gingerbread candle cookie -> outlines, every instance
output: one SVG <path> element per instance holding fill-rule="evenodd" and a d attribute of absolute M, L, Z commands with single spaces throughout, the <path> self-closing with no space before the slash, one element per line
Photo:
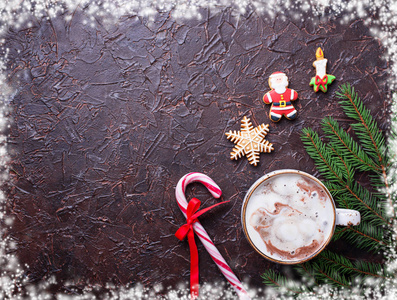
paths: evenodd
<path fill-rule="evenodd" d="M 316 69 L 316 76 L 311 79 L 310 84 L 312 86 L 313 86 L 315 92 L 318 92 L 320 89 L 323 93 L 327 92 L 328 86 L 330 84 L 334 81 L 336 77 L 332 75 L 328 74 L 326 74 L 326 67 L 328 59 L 324 58 L 324 54 L 321 48 L 319 47 L 316 52 L 316 60 L 313 64 L 313 65 Z"/>

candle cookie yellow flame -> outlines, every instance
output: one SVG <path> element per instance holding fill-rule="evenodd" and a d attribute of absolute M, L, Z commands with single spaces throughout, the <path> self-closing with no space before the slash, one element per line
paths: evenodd
<path fill-rule="evenodd" d="M 316 52 L 316 56 L 317 60 L 324 59 L 324 54 L 321 48 L 319 47 Z"/>

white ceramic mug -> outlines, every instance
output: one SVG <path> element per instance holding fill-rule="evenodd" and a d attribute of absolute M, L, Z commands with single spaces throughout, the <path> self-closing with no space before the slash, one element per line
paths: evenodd
<path fill-rule="evenodd" d="M 360 224 L 360 212 L 353 210 L 336 208 L 331 194 L 321 181 L 309 174 L 296 170 L 285 169 L 272 172 L 261 177 L 250 187 L 244 199 L 241 218 L 244 232 L 249 242 L 259 254 L 272 261 L 283 264 L 295 264 L 304 262 L 315 257 L 328 245 L 334 233 L 336 225 L 349 226 Z"/>

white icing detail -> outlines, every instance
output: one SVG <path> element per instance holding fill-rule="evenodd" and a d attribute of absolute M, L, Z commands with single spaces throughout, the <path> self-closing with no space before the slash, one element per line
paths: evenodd
<path fill-rule="evenodd" d="M 287 113 L 287 117 L 289 117 L 296 113 L 296 110 L 294 110 L 294 111 L 288 114 Z"/>
<path fill-rule="evenodd" d="M 274 78 L 280 76 L 286 76 L 286 74 L 282 72 L 274 74 L 271 74 L 269 78 Z"/>
<path fill-rule="evenodd" d="M 321 79 L 326 75 L 326 71 L 327 59 L 323 58 L 325 59 L 319 60 L 317 60 L 313 63 L 316 69 L 316 75 L 318 75 Z"/>
<path fill-rule="evenodd" d="M 273 109 L 278 110 L 289 110 L 295 108 L 291 105 L 287 105 L 289 106 L 281 107 L 277 106 L 273 106 Z"/>
<path fill-rule="evenodd" d="M 274 113 L 276 112 L 271 111 L 270 114 L 273 116 L 280 118 L 282 115 L 280 114 Z"/>
<path fill-rule="evenodd" d="M 280 94 L 284 94 L 286 91 L 287 87 L 285 86 L 277 86 L 279 87 L 275 87 L 274 89 L 276 92 L 276 93 Z"/>
<path fill-rule="evenodd" d="M 266 94 L 268 98 L 270 103 L 274 102 L 273 101 L 271 97 L 270 93 L 268 93 Z"/>

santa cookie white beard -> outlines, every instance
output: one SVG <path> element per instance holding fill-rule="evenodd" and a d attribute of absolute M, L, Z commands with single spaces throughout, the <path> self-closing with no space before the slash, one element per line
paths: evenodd
<path fill-rule="evenodd" d="M 272 90 L 273 89 L 279 94 L 285 93 L 286 90 L 288 85 L 288 78 L 285 76 L 283 76 L 283 78 L 281 82 L 278 82 L 272 78 L 270 78 L 271 86 Z"/>

